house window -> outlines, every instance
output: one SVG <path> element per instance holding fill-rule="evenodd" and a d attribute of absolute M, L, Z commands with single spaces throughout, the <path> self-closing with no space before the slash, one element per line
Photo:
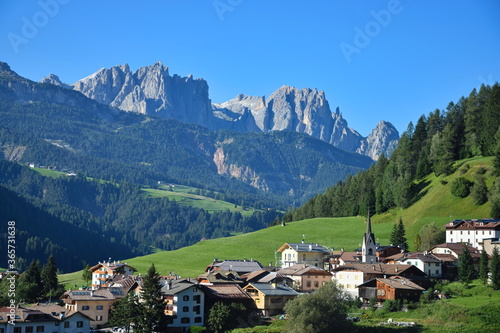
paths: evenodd
<path fill-rule="evenodd" d="M 199 304 L 201 300 L 201 295 L 195 295 L 193 298 L 194 301 Z"/>
<path fill-rule="evenodd" d="M 303 262 L 307 261 L 306 260 L 306 254 L 303 254 Z"/>
<path fill-rule="evenodd" d="M 44 332 L 44 326 L 37 326 L 36 328 L 36 332 Z"/>
<path fill-rule="evenodd" d="M 200 306 L 198 305 L 193 307 L 193 312 L 194 312 L 199 315 L 200 313 Z"/>
<path fill-rule="evenodd" d="M 70 326 L 70 322 L 64 322 L 64 328 L 69 328 Z"/>
<path fill-rule="evenodd" d="M 79 328 L 83 327 L 83 321 L 78 321 L 77 324 L 78 329 Z"/>
<path fill-rule="evenodd" d="M 436 273 L 434 274 L 438 275 L 439 274 L 439 270 L 437 269 L 436 268 Z"/>
<path fill-rule="evenodd" d="M 314 284 L 315 287 L 319 287 L 319 285 L 318 281 L 315 281 Z"/>
<path fill-rule="evenodd" d="M 82 310 L 85 311 L 89 310 L 89 306 L 82 306 Z"/>
<path fill-rule="evenodd" d="M 453 238 L 451 238 L 451 243 L 453 243 Z"/>
<path fill-rule="evenodd" d="M 311 287 L 311 281 L 307 281 L 306 283 L 306 287 Z"/>
<path fill-rule="evenodd" d="M 194 320 L 195 323 L 201 323 L 202 321 L 202 317 L 195 317 Z"/>
<path fill-rule="evenodd" d="M 182 317 L 184 318 L 181 318 L 181 323 L 185 324 L 189 324 L 190 322 L 190 318 L 186 317 Z"/>
<path fill-rule="evenodd" d="M 25 330 L 26 333 L 33 333 L 33 327 L 31 326 L 27 326 Z"/>
<path fill-rule="evenodd" d="M 183 308 L 183 312 L 189 312 L 189 307 L 188 306 L 184 306 Z"/>
<path fill-rule="evenodd" d="M 101 316 L 96 316 L 96 321 L 102 321 L 103 319 L 103 317 Z"/>
<path fill-rule="evenodd" d="M 14 327 L 14 333 L 22 333 L 22 328 L 20 327 Z"/>
<path fill-rule="evenodd" d="M 183 296 L 183 301 L 189 301 L 189 297 L 190 296 L 187 295 Z"/>
<path fill-rule="evenodd" d="M 97 310 L 103 310 L 103 306 L 101 305 L 97 305 Z"/>
<path fill-rule="evenodd" d="M 380 296 L 385 296 L 385 290 L 383 289 L 377 289 L 377 295 Z"/>

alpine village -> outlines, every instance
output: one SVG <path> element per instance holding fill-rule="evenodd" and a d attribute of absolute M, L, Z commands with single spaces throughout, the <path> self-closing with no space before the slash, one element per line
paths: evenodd
<path fill-rule="evenodd" d="M 210 103 L 206 81 L 171 74 L 161 62 L 133 71 L 126 65 L 103 69 L 71 85 L 63 84 L 55 74 L 35 83 L 16 74 L 7 63 L 0 63 L 0 183 L 1 249 L 16 249 L 0 259 L 0 333 L 63 332 L 234 332 L 500 332 L 500 85 L 486 85 L 417 118 L 401 136 L 389 122 L 381 121 L 369 137 L 362 137 L 348 127 L 339 109 L 331 113 L 323 91 L 283 86 L 266 98 L 241 95 L 223 104 Z M 327 117 L 317 110 L 327 107 Z M 289 126 L 290 119 L 302 126 Z"/>

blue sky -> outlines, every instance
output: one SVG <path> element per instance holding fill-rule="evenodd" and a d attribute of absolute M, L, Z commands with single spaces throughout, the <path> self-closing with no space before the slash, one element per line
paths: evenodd
<path fill-rule="evenodd" d="M 421 114 L 427 114 L 437 108 L 444 109 L 450 101 L 455 101 L 483 83 L 492 84 L 500 79 L 500 1 L 428 1 L 392 0 L 388 1 L 200 0 L 113 1 L 44 0 L 10 1 L 0 0 L 0 61 L 5 61 L 19 74 L 36 81 L 51 73 L 57 74 L 63 82 L 72 83 L 102 68 L 127 63 L 134 70 L 161 60 L 173 73 L 185 76 L 189 74 L 208 80 L 212 102 L 222 102 L 241 94 L 267 96 L 282 85 L 324 89 L 333 112 L 338 106 L 351 127 L 367 136 L 380 120 L 391 121 L 401 133 L 411 120 L 415 123 Z"/>

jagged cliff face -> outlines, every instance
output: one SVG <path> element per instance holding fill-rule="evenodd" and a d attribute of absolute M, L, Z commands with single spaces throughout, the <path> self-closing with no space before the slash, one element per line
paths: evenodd
<path fill-rule="evenodd" d="M 75 83 L 74 89 L 93 99 L 125 111 L 136 112 L 143 114 L 155 114 L 164 118 L 172 118 L 187 122 L 211 126 L 213 117 L 211 104 L 208 94 L 208 86 L 205 80 L 199 79 L 194 79 L 191 75 L 187 77 L 181 77 L 177 75 L 170 76 L 167 67 L 160 62 L 153 65 L 141 68 L 132 73 L 127 64 L 106 69 L 101 69 L 95 73 Z"/>
<path fill-rule="evenodd" d="M 104 68 L 74 84 L 74 89 L 97 101 L 125 111 L 157 115 L 164 118 L 171 118 L 190 123 L 200 124 L 213 130 L 228 129 L 243 132 L 261 132 L 287 130 L 305 133 L 345 150 L 366 155 L 375 160 L 383 153 L 388 157 L 395 148 L 399 138 L 399 133 L 389 122 L 381 122 L 366 139 L 353 129 L 349 127 L 338 108 L 332 113 L 324 92 L 316 89 L 299 89 L 287 86 L 282 86 L 267 98 L 243 95 L 239 95 L 233 99 L 223 103 L 210 103 L 207 82 L 201 79 L 194 79 L 191 75 L 187 77 L 171 76 L 166 66 L 159 62 L 150 66 L 144 67 L 132 72 L 128 65 L 116 66 L 109 69 Z M 70 87 L 60 82 L 57 76 L 52 75 L 42 80 L 64 87 Z"/>
<path fill-rule="evenodd" d="M 324 93 L 315 89 L 297 89 L 293 87 L 283 86 L 276 91 L 266 100 L 262 97 L 255 97 L 240 95 L 229 101 L 213 105 L 214 114 L 219 120 L 221 127 L 239 131 L 262 131 L 289 130 L 307 134 L 331 144 L 341 149 L 367 155 L 376 161 L 382 152 L 388 157 L 397 145 L 399 134 L 392 124 L 382 121 L 372 133 L 366 138 L 353 129 L 349 127 L 338 108 L 332 113 Z"/>
<path fill-rule="evenodd" d="M 391 123 L 384 121 L 380 121 L 376 128 L 375 128 L 367 138 L 362 141 L 360 147 L 355 151 L 361 154 L 368 156 L 375 160 L 383 153 L 386 157 L 391 155 L 394 150 L 396 149 L 399 138 L 399 134 L 395 127 Z"/>

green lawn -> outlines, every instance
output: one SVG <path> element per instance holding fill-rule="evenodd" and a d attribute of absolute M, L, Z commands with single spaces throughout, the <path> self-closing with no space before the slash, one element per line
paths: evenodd
<path fill-rule="evenodd" d="M 185 186 L 176 185 L 174 191 L 163 189 L 157 189 L 143 188 L 142 191 L 147 195 L 154 197 L 166 197 L 170 200 L 174 200 L 182 204 L 203 209 L 209 212 L 223 211 L 228 210 L 232 212 L 239 212 L 245 216 L 249 216 L 253 214 L 254 210 L 250 209 L 250 210 L 244 209 L 240 206 L 236 206 L 233 204 L 228 202 L 190 193 L 189 192 L 196 189 Z"/>
<path fill-rule="evenodd" d="M 42 175 L 47 177 L 58 178 L 62 176 L 65 176 L 67 173 L 59 171 L 51 170 L 43 168 L 30 168 L 35 171 L 36 171 Z"/>

